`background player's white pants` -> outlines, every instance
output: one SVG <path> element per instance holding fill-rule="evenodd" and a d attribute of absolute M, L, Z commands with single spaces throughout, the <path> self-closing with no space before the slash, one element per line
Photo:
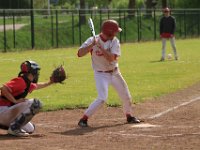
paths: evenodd
<path fill-rule="evenodd" d="M 10 107 L 4 106 L 0 106 L 0 123 L 1 125 L 9 127 L 10 125 L 19 115 L 28 111 L 30 111 L 30 106 L 32 105 L 33 101 L 32 99 L 28 100 L 24 101 L 26 102 L 19 103 L 15 105 Z M 22 127 L 22 129 L 29 133 L 33 133 L 35 129 L 34 125 L 30 122 L 27 123 L 27 124 Z"/>
<path fill-rule="evenodd" d="M 171 38 L 162 38 L 162 58 L 165 59 L 166 51 L 166 43 L 167 39 L 169 39 L 169 40 L 171 44 L 171 46 L 173 50 L 175 58 L 177 58 L 178 57 L 175 43 L 175 37 L 173 37 Z"/>
<path fill-rule="evenodd" d="M 118 69 L 115 72 L 111 73 L 107 73 L 97 72 L 95 71 L 96 88 L 97 88 L 98 95 L 97 99 L 93 102 L 85 112 L 85 115 L 90 116 L 98 109 L 98 107 L 106 101 L 108 97 L 108 89 L 109 85 L 112 85 L 117 92 L 122 101 L 123 105 L 123 110 L 125 114 L 130 114 L 132 113 L 131 100 L 131 96 L 127 85 L 121 74 Z"/>

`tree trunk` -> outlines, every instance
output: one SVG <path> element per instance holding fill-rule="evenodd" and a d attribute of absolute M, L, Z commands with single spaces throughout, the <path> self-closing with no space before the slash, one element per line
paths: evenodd
<path fill-rule="evenodd" d="M 151 16 L 152 18 L 152 9 L 151 11 L 152 7 L 152 0 L 146 0 L 146 10 L 147 8 L 146 13 L 146 17 L 150 18 Z"/>
<path fill-rule="evenodd" d="M 78 23 L 82 24 L 86 24 L 86 20 L 85 11 L 85 0 L 80 0 L 80 13 L 79 11 L 80 15 L 79 21 L 81 21 Z"/>
<path fill-rule="evenodd" d="M 167 6 L 167 0 L 162 0 L 162 8 L 166 8 Z"/>
<path fill-rule="evenodd" d="M 128 12 L 128 18 L 133 18 L 135 15 L 135 10 L 136 0 L 129 0 L 128 9 L 129 9 Z"/>

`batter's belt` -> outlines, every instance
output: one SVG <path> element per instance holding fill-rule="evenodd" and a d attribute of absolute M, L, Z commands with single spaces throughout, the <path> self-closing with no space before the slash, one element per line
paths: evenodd
<path fill-rule="evenodd" d="M 96 71 L 99 72 L 108 73 L 112 73 L 118 69 L 118 67 L 113 68 L 115 69 L 104 71 Z"/>

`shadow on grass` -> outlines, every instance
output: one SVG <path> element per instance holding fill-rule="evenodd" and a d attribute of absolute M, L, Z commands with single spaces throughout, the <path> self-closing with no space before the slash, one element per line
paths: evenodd
<path fill-rule="evenodd" d="M 149 62 L 152 63 L 161 63 L 166 61 L 154 60 Z"/>

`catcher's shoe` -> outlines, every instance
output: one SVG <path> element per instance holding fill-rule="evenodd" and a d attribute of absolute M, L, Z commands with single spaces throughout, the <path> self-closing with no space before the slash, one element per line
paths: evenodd
<path fill-rule="evenodd" d="M 131 124 L 132 123 L 140 123 L 141 121 L 135 117 L 131 116 L 129 117 L 127 117 L 127 122 Z"/>
<path fill-rule="evenodd" d="M 80 119 L 80 121 L 78 123 L 79 126 L 82 127 L 88 127 L 87 120 Z"/>
<path fill-rule="evenodd" d="M 16 130 L 12 130 L 10 127 L 8 130 L 8 134 L 19 137 L 24 137 L 29 136 L 29 133 L 28 133 L 21 129 Z"/>

